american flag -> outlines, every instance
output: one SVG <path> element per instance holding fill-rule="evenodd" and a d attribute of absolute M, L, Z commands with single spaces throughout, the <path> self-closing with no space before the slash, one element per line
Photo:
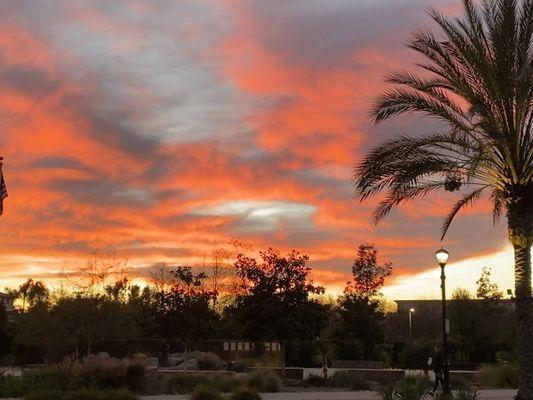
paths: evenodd
<path fill-rule="evenodd" d="M 3 202 L 4 200 L 8 195 L 7 189 L 3 175 L 3 171 L 2 169 L 3 163 L 3 159 L 4 158 L 0 157 L 0 215 L 3 215 Z"/>

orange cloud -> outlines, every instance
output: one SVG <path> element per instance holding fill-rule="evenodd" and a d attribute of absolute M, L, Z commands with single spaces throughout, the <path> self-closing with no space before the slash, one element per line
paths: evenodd
<path fill-rule="evenodd" d="M 341 3 L 326 10 L 312 2 L 300 8 L 288 3 L 278 10 L 256 2 L 176 2 L 171 10 L 143 3 L 87 5 L 70 3 L 42 11 L 50 18 L 43 24 L 32 8 L 16 4 L 0 12 L 0 138 L 9 193 L 1 223 L 0 248 L 4 255 L 0 268 L 10 283 L 27 276 L 46 276 L 85 260 L 93 248 L 117 252 L 137 268 L 160 262 L 194 264 L 235 237 L 253 242 L 256 250 L 272 246 L 285 252 L 295 248 L 310 255 L 316 281 L 336 290 L 344 286 L 358 243 L 373 242 L 382 250 L 383 259 L 394 261 L 399 274 L 415 273 L 428 267 L 427 256 L 437 244 L 441 218 L 453 200 L 447 195 L 403 207 L 376 229 L 367 222 L 375 201 L 361 204 L 353 198 L 352 167 L 368 148 L 397 132 L 424 131 L 424 122 L 402 120 L 379 127 L 368 126 L 368 111 L 371 101 L 383 89 L 382 76 L 391 69 L 409 65 L 409 56 L 400 43 L 423 14 L 415 0 L 410 7 L 383 25 L 369 23 L 376 10 Z M 485 229 L 480 216 L 489 209 L 485 201 L 478 208 L 466 211 L 454 242 L 458 257 L 491 252 L 500 242 L 497 230 L 481 242 L 464 244 L 474 228 Z M 20 16 L 16 23 L 6 22 L 14 11 Z"/>

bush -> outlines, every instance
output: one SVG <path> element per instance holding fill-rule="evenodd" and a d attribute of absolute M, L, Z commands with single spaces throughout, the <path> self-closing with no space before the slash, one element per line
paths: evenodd
<path fill-rule="evenodd" d="M 137 363 L 136 364 L 132 364 L 127 367 L 125 374 L 125 382 L 126 388 L 132 391 L 137 392 L 142 392 L 144 387 L 145 379 L 145 368 L 143 364 Z"/>
<path fill-rule="evenodd" d="M 58 390 L 66 392 L 83 390 L 87 389 L 110 390 L 128 389 L 139 392 L 143 390 L 145 370 L 141 364 L 130 364 L 114 360 L 98 360 L 85 363 L 76 363 L 71 366 L 70 371 L 65 370 L 66 366 L 61 364 L 51 367 L 25 373 L 18 377 L 10 376 L 0 376 L 0 397 L 22 397 L 32 392 L 43 392 L 51 390 Z"/>
<path fill-rule="evenodd" d="M 259 394 L 256 389 L 244 386 L 240 386 L 236 388 L 235 389 L 230 396 L 230 400 L 261 400 L 261 396 Z"/>
<path fill-rule="evenodd" d="M 479 371 L 479 382 L 482 387 L 493 388 L 518 388 L 518 369 L 516 365 L 508 363 L 500 363 L 502 364 L 488 365 L 483 365 Z"/>
<path fill-rule="evenodd" d="M 339 340 L 334 343 L 333 354 L 335 359 L 340 360 L 358 360 L 364 357 L 365 351 L 365 347 L 361 341 L 357 340 Z"/>
<path fill-rule="evenodd" d="M 226 393 L 231 391 L 236 387 L 242 385 L 244 379 L 231 375 L 223 375 L 207 376 L 200 374 L 194 374 L 189 373 L 185 374 L 177 374 L 168 379 L 165 384 L 165 394 L 186 394 L 191 392 L 198 386 L 202 384 L 207 384 L 221 392 L 225 392 Z"/>
<path fill-rule="evenodd" d="M 244 379 L 240 377 L 232 375 L 216 375 L 209 378 L 207 382 L 212 386 L 224 393 L 229 393 L 237 387 L 244 385 Z"/>
<path fill-rule="evenodd" d="M 401 368 L 406 369 L 427 369 L 428 367 L 427 362 L 429 357 L 433 352 L 431 344 L 423 342 L 413 342 L 405 345 L 402 349 L 399 355 L 399 364 Z"/>
<path fill-rule="evenodd" d="M 201 384 L 196 387 L 191 394 L 190 397 L 191 400 L 223 400 L 221 393 L 215 388 L 209 385 L 205 384 Z"/>
<path fill-rule="evenodd" d="M 506 351 L 500 350 L 502 351 L 497 351 L 495 354 L 496 361 L 499 363 L 511 362 L 516 362 L 517 360 L 516 354 L 512 352 Z"/>
<path fill-rule="evenodd" d="M 430 383 L 427 377 L 406 377 L 399 381 L 395 390 L 397 398 L 400 400 L 419 400 L 430 387 Z"/>
<path fill-rule="evenodd" d="M 73 391 L 49 390 L 44 391 L 35 391 L 26 395 L 23 400 L 138 400 L 138 397 L 133 393 L 126 390 L 108 391 L 89 390 Z"/>
<path fill-rule="evenodd" d="M 310 374 L 307 379 L 304 380 L 304 386 L 307 387 L 320 387 L 327 386 L 328 384 L 328 380 L 323 377 L 318 375 Z"/>
<path fill-rule="evenodd" d="M 304 340 L 300 341 L 294 341 L 286 343 L 286 364 L 290 366 L 302 367 L 307 368 L 315 367 L 320 364 L 318 364 L 316 359 L 320 352 L 318 345 L 315 341 Z"/>
<path fill-rule="evenodd" d="M 222 360 L 216 355 L 212 353 L 204 353 L 198 357 L 198 369 L 204 371 L 213 371 L 222 370 L 223 366 Z"/>
<path fill-rule="evenodd" d="M 455 400 L 478 400 L 479 398 L 479 392 L 477 389 L 473 388 L 474 389 L 464 389 L 457 392 L 456 393 L 454 397 Z"/>
<path fill-rule="evenodd" d="M 44 391 L 50 389 L 66 390 L 73 389 L 76 383 L 73 377 L 66 373 L 59 371 L 34 371 L 36 372 L 25 373 L 20 376 L 8 376 L 4 375 L 0 376 L 0 397 L 21 397 L 32 391 Z"/>
<path fill-rule="evenodd" d="M 352 371 L 336 371 L 332 376 L 327 379 L 327 385 L 332 387 L 341 388 L 348 388 L 354 390 L 369 390 L 369 384 L 365 381 L 356 373 Z"/>
<path fill-rule="evenodd" d="M 279 392 L 282 387 L 282 382 L 279 376 L 275 372 L 271 371 L 255 371 L 248 375 L 246 382 L 246 385 L 251 388 L 254 388 L 260 392 L 264 392 L 268 393 Z"/>
<path fill-rule="evenodd" d="M 379 391 L 379 395 L 382 400 L 417 400 L 422 399 L 424 395 L 429 389 L 431 385 L 427 377 L 414 377 L 410 376 L 403 379 L 396 384 L 389 383 L 382 386 Z M 457 390 L 449 400 L 478 400 L 479 396 L 479 391 L 475 388 Z M 442 396 L 440 392 L 435 394 L 435 400 L 442 400 Z"/>
<path fill-rule="evenodd" d="M 381 386 L 378 393 L 381 399 L 384 400 L 396 400 L 395 392 L 395 388 L 393 383 L 388 383 Z"/>
<path fill-rule="evenodd" d="M 391 368 L 393 363 L 394 345 L 390 343 L 382 343 L 376 345 L 375 352 L 379 359 L 383 364 L 384 368 Z"/>
<path fill-rule="evenodd" d="M 310 386 L 319 387 L 330 387 L 347 389 L 358 390 L 368 390 L 370 387 L 369 383 L 364 380 L 354 371 L 338 371 L 326 379 L 321 376 L 311 375 L 305 380 L 304 385 L 308 387 Z"/>
<path fill-rule="evenodd" d="M 206 378 L 198 374 L 176 374 L 170 378 L 167 382 L 166 389 L 166 394 L 186 394 L 191 392 L 198 386 L 206 382 Z"/>

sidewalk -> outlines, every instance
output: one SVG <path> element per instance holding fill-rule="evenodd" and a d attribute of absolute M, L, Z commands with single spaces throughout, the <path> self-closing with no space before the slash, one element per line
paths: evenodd
<path fill-rule="evenodd" d="M 266 393 L 261 395 L 263 400 L 379 400 L 379 396 L 376 392 L 364 391 L 348 391 L 346 392 L 294 392 Z M 481 390 L 479 400 L 512 400 L 517 391 L 514 390 Z M 144 400 L 187 400 L 190 398 L 185 395 L 160 395 L 158 396 L 147 396 L 141 398 Z"/>

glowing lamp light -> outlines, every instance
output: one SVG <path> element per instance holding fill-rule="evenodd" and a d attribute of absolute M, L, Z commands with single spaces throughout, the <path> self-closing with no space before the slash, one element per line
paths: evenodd
<path fill-rule="evenodd" d="M 443 266 L 447 264 L 449 255 L 449 252 L 442 248 L 441 247 L 435 254 L 437 261 L 440 266 Z"/>

